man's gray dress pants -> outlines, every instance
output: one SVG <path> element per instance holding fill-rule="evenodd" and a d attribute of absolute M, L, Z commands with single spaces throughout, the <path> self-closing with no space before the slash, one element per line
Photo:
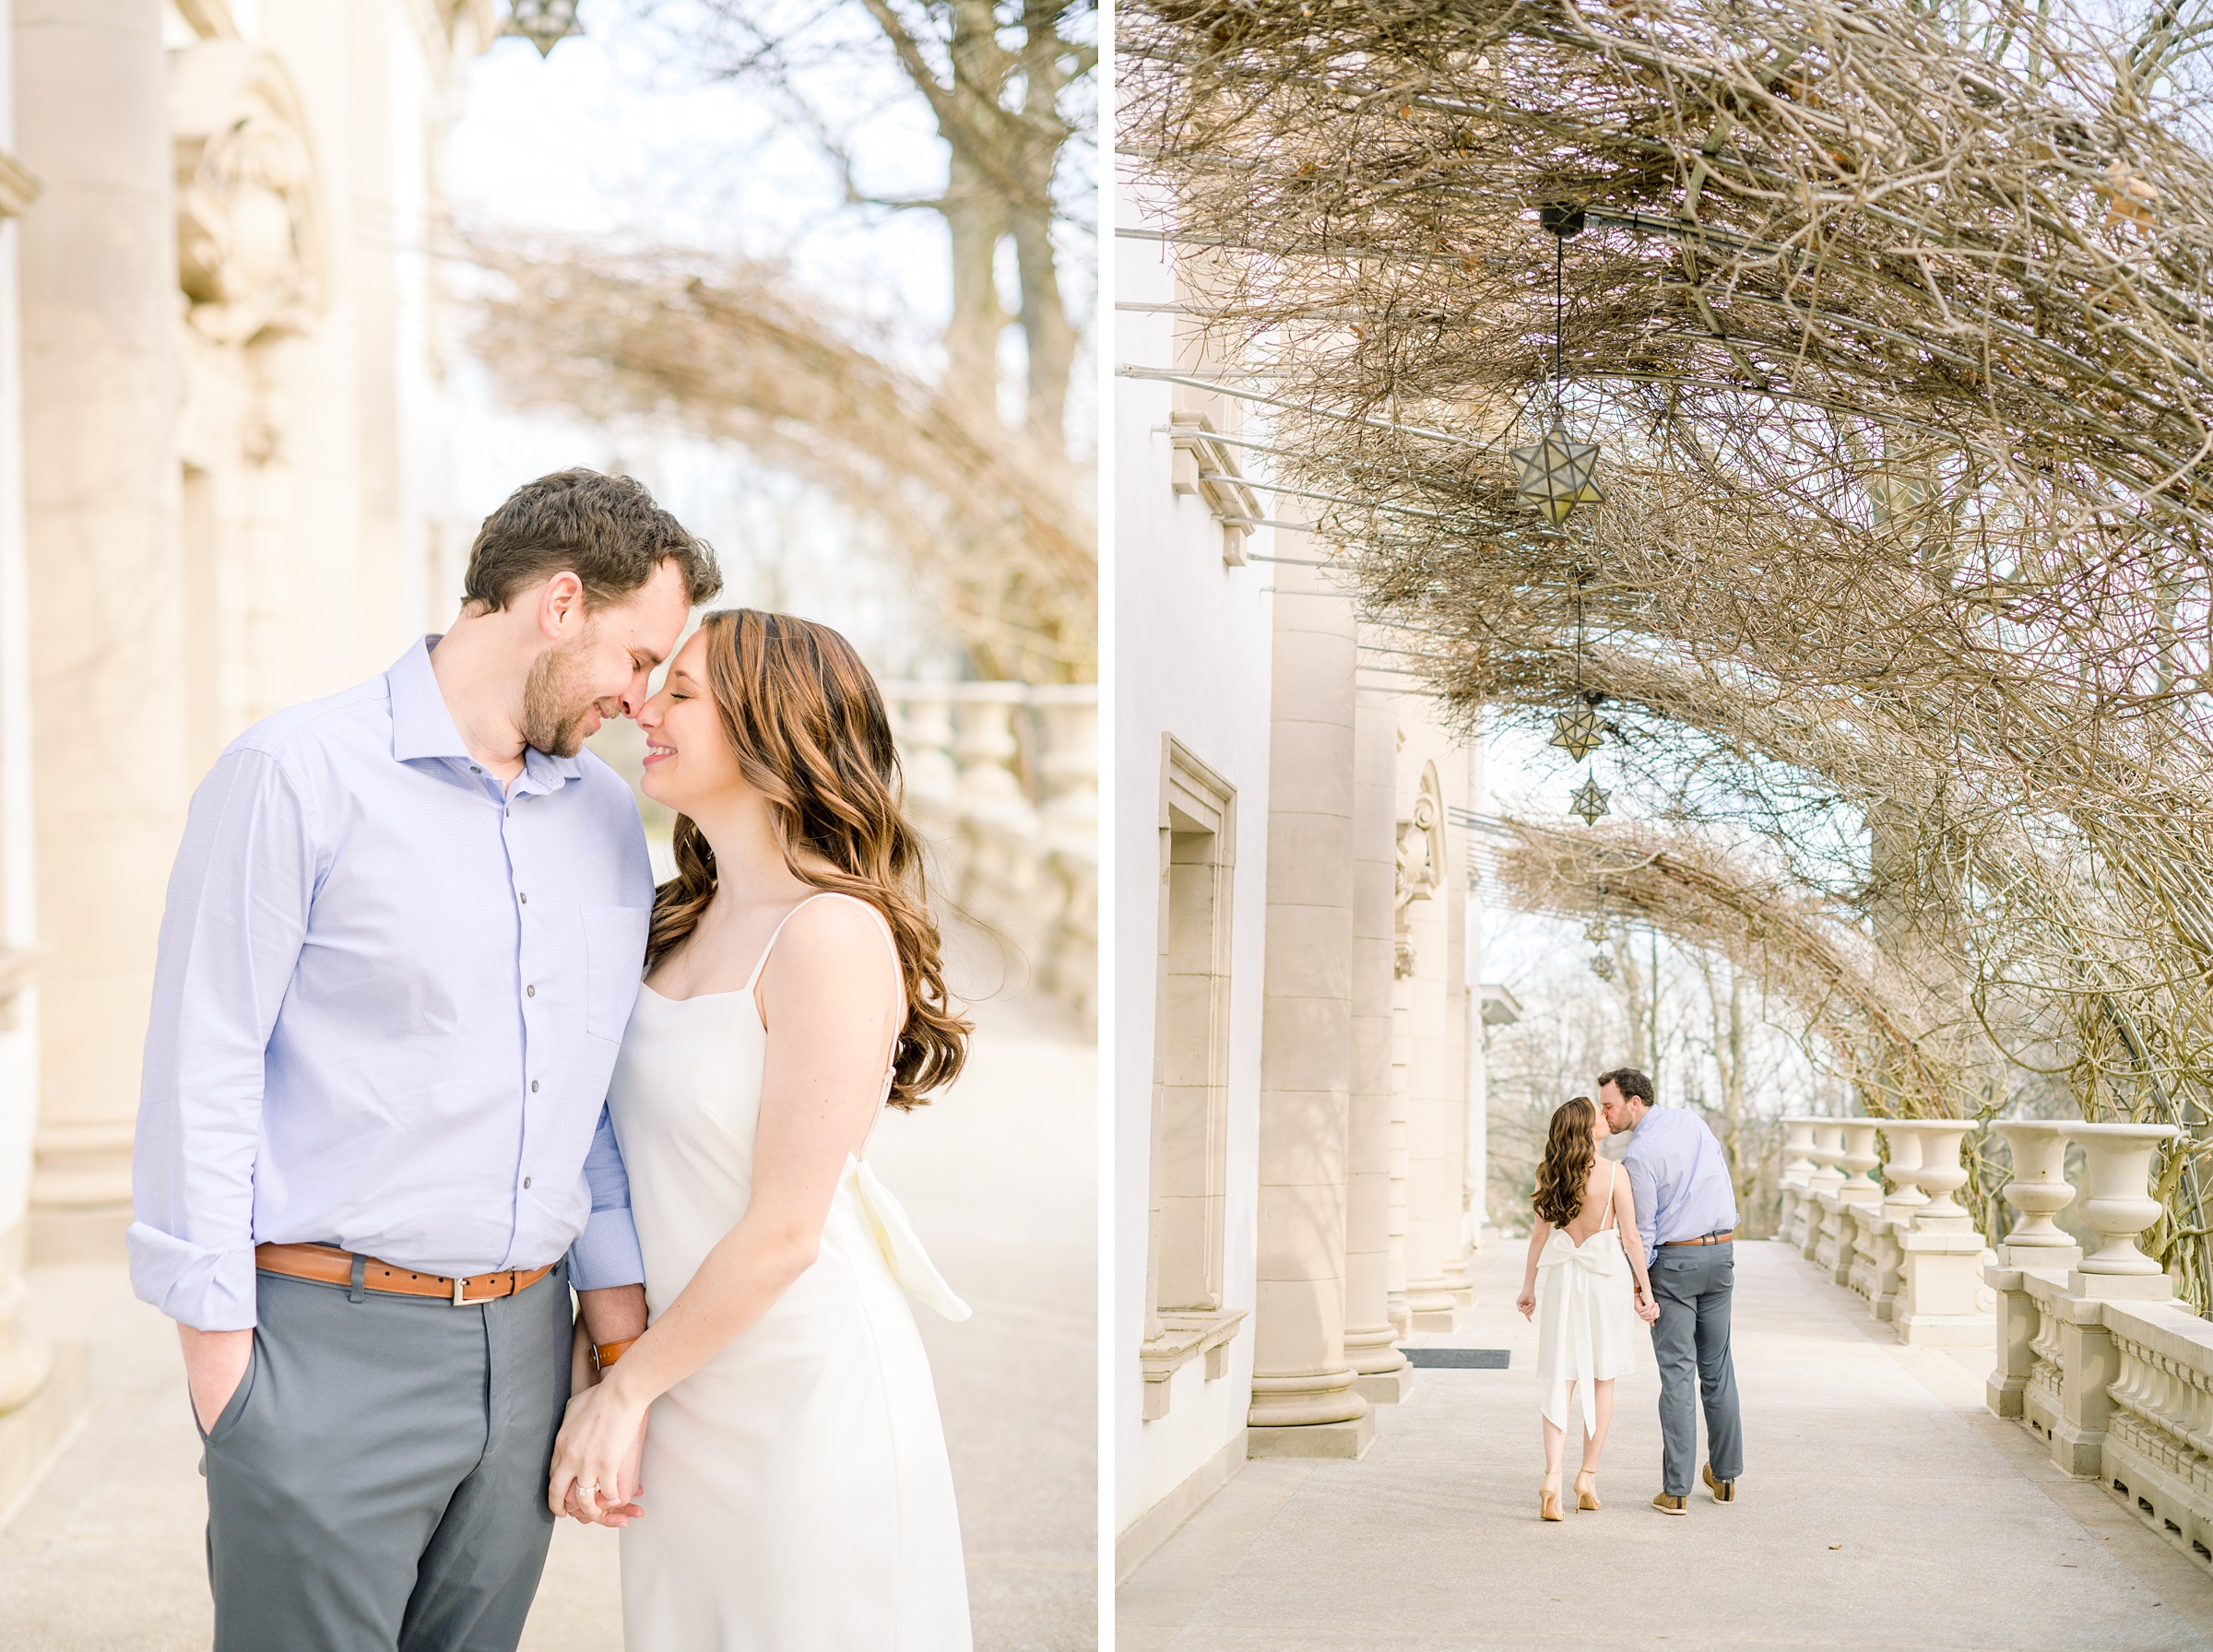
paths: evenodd
<path fill-rule="evenodd" d="M 1718 1480 L 1734 1480 L 1741 1474 L 1743 1454 L 1737 1394 L 1731 1352 L 1730 1322 L 1734 1273 L 1734 1244 L 1660 1246 L 1647 1265 L 1660 1319 L 1650 1328 L 1662 1386 L 1659 1407 L 1663 1443 L 1663 1490 L 1671 1495 L 1688 1496 L 1697 1472 L 1698 1413 L 1702 1400 L 1708 1443 L 1708 1458 Z"/>
<path fill-rule="evenodd" d="M 519 1294 L 458 1308 L 439 1300 L 362 1292 L 260 1272 L 258 1321 L 249 1371 L 204 1441 L 217 1652 L 514 1652 L 541 1575 L 553 1523 L 545 1500 L 552 1446 L 569 1393 L 572 1316 L 566 1263 Z"/>

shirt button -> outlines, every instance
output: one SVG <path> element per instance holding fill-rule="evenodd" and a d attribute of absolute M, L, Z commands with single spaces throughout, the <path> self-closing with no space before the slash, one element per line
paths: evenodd
<path fill-rule="evenodd" d="M 482 769 L 476 765 L 471 765 L 471 773 L 482 774 Z"/>
<path fill-rule="evenodd" d="M 526 1176 L 523 1183 L 524 1189 L 528 1189 L 532 1185 L 530 1177 Z"/>
<path fill-rule="evenodd" d="M 527 903 L 527 892 L 519 893 L 519 900 L 521 903 Z"/>
<path fill-rule="evenodd" d="M 533 1093 L 538 1092 L 539 1085 L 538 1080 L 533 1080 L 530 1084 L 530 1089 Z"/>
<path fill-rule="evenodd" d="M 535 997 L 535 987 L 533 984 L 530 985 L 527 985 L 526 990 L 527 997 Z"/>

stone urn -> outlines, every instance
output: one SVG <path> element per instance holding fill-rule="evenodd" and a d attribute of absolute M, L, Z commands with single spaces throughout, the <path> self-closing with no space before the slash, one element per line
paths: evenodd
<path fill-rule="evenodd" d="M 1837 1190 L 1839 1197 L 1855 1203 L 1878 1203 L 1882 1195 L 1880 1186 L 1868 1174 L 1880 1160 L 1876 1149 L 1877 1122 L 1871 1119 L 1850 1119 L 1842 1124 L 1843 1147 L 1838 1162 L 1845 1176 Z"/>
<path fill-rule="evenodd" d="M 1816 1194 L 1839 1186 L 1844 1178 L 1838 1167 L 1843 1153 L 1844 1129 L 1842 1121 L 1831 1119 L 1816 1119 L 1813 1127 L 1814 1144 L 1810 1155 L 1815 1166 L 1808 1178 L 1809 1188 Z"/>
<path fill-rule="evenodd" d="M 1971 1216 L 1953 1197 L 1969 1178 L 1961 1155 L 1964 1139 L 1971 1126 L 1967 1120 L 1932 1119 L 1913 1121 L 1921 1137 L 1922 1161 L 1916 1171 L 1917 1186 L 1928 1196 L 1928 1203 L 1915 1214 L 1916 1229 L 1969 1231 L 1974 1226 Z"/>
<path fill-rule="evenodd" d="M 1930 1201 L 1917 1184 L 1922 1159 L 1922 1137 L 1913 1121 L 1884 1120 L 1879 1127 L 1887 1148 L 1885 1173 L 1894 1186 L 1885 1201 L 1886 1213 L 1899 1221 L 1909 1221 Z"/>
<path fill-rule="evenodd" d="M 2083 1259 L 2079 1272 L 2089 1276 L 2164 1276 L 2160 1265 L 2137 1248 L 2136 1237 L 2158 1219 L 2161 1208 L 2149 1193 L 2151 1162 L 2161 1146 L 2182 1134 L 2176 1126 L 2126 1123 L 2086 1123 L 2065 1126 L 2067 1136 L 2083 1147 L 2087 1161 L 2082 1215 L 2105 1244 Z"/>
<path fill-rule="evenodd" d="M 1810 1154 L 1813 1147 L 1816 1120 L 1809 1116 L 1787 1116 L 1782 1121 L 1785 1130 L 1784 1154 L 1780 1179 L 1783 1185 L 1801 1188 L 1806 1186 L 1814 1166 Z"/>
<path fill-rule="evenodd" d="M 2074 1127 L 2063 1121 L 2014 1120 L 1994 1123 L 1993 1128 L 2007 1142 L 2013 1165 L 2012 1179 L 2001 1189 L 2005 1200 L 2022 1217 L 2005 1240 L 2010 1250 L 2074 1250 L 2074 1241 L 2053 1222 L 2053 1217 L 2076 1198 L 2076 1189 L 2065 1180 L 2065 1161 L 2069 1134 Z"/>

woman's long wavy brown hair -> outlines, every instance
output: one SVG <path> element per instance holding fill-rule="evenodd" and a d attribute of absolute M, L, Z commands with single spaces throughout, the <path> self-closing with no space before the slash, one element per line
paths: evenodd
<path fill-rule="evenodd" d="M 747 781 L 765 795 L 788 870 L 811 887 L 857 896 L 882 913 L 892 932 L 901 968 L 907 1013 L 897 1042 L 889 1105 L 910 1109 L 955 1079 L 964 1065 L 970 1023 L 953 1011 L 942 974 L 939 930 L 928 904 L 921 841 L 903 811 L 900 763 L 878 685 L 847 640 L 827 626 L 794 617 L 741 608 L 705 615 L 707 681 L 727 736 Z M 647 943 L 647 967 L 690 936 L 717 888 L 713 851 L 694 820 L 679 815 L 672 838 L 678 874 L 657 888 Z"/>
<path fill-rule="evenodd" d="M 1537 1172 L 1533 1205 L 1536 1216 L 1556 1228 L 1566 1228 L 1580 1211 L 1596 1158 L 1594 1134 L 1597 1113 L 1589 1097 L 1578 1096 L 1561 1104 L 1551 1117 L 1544 1151 Z"/>

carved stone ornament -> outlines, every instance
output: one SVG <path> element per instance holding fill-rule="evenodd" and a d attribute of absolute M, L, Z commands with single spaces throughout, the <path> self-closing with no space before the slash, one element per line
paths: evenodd
<path fill-rule="evenodd" d="M 242 41 L 206 41 L 172 55 L 170 110 L 177 183 L 180 285 L 190 302 L 188 320 L 196 332 L 219 345 L 242 346 L 267 335 L 307 332 L 326 303 L 327 284 L 315 167 L 301 103 L 287 74 L 275 58 Z"/>
<path fill-rule="evenodd" d="M 1399 820 L 1395 903 L 1402 912 L 1413 900 L 1427 898 L 1444 885 L 1446 866 L 1445 809 L 1436 764 L 1426 761 L 1408 818 Z"/>
<path fill-rule="evenodd" d="M 1408 908 L 1414 901 L 1428 898 L 1445 887 L 1447 864 L 1446 813 L 1436 764 L 1426 761 L 1409 815 L 1399 821 L 1395 885 L 1394 975 L 1408 979 L 1415 973 L 1416 962 L 1409 933 Z"/>

